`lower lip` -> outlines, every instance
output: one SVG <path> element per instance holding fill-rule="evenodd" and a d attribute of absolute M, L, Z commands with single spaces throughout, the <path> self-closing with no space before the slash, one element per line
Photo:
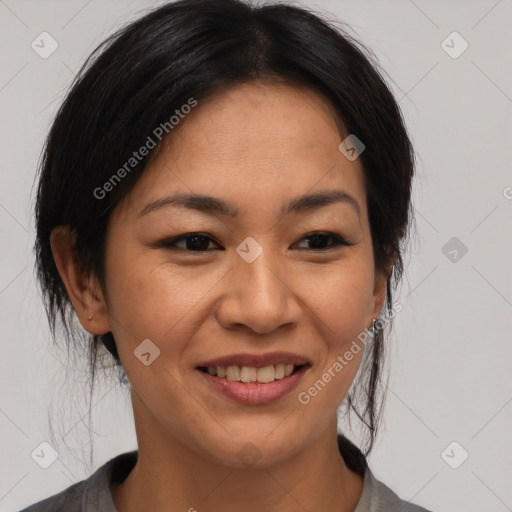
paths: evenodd
<path fill-rule="evenodd" d="M 264 404 L 272 402 L 286 395 L 294 389 L 298 384 L 300 380 L 309 368 L 307 365 L 302 367 L 297 371 L 289 376 L 274 381 L 270 383 L 260 383 L 256 382 L 246 383 L 235 381 L 231 381 L 226 378 L 220 378 L 209 374 L 200 370 L 196 370 L 212 387 L 224 395 L 242 404 Z"/>

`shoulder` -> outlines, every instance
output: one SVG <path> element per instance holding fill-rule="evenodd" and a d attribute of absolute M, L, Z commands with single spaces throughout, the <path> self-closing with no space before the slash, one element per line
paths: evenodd
<path fill-rule="evenodd" d="M 402 499 L 390 488 L 374 476 L 369 467 L 367 467 L 365 472 L 364 481 L 363 493 L 355 512 L 377 512 L 383 510 L 391 512 L 432 512 L 422 507 Z"/>
<path fill-rule="evenodd" d="M 21 512 L 81 512 L 81 499 L 86 482 L 85 480 L 71 486 L 57 494 L 24 508 Z"/>
<path fill-rule="evenodd" d="M 398 495 L 382 482 L 377 479 L 369 468 L 366 458 L 359 448 L 352 443 L 348 438 L 341 434 L 338 434 L 338 448 L 348 468 L 352 471 L 364 477 L 363 490 L 357 506 L 354 512 L 431 512 L 431 511 L 407 501 L 400 499 Z"/>
<path fill-rule="evenodd" d="M 110 490 L 111 481 L 122 481 L 132 469 L 137 460 L 137 450 L 119 455 L 109 460 L 99 468 L 88 478 L 69 487 L 58 493 L 21 510 L 20 512 L 90 512 L 100 510 L 104 512 L 115 512 L 115 508 Z"/>

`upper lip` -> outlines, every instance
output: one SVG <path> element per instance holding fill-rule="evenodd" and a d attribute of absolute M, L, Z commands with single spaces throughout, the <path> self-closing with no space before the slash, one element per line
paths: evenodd
<path fill-rule="evenodd" d="M 247 353 L 233 354 L 205 361 L 197 365 L 199 367 L 218 367 L 241 366 L 261 368 L 278 364 L 292 364 L 297 366 L 309 364 L 309 362 L 306 358 L 293 353 L 281 352 L 271 352 L 273 353 L 261 354 L 255 354 Z"/>

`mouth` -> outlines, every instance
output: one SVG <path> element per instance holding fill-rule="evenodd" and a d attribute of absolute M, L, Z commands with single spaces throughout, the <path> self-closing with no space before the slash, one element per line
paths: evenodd
<path fill-rule="evenodd" d="M 307 359 L 293 354 L 278 352 L 264 355 L 244 354 L 234 355 L 203 362 L 195 367 L 197 373 L 210 388 L 229 398 L 243 404 L 265 404 L 276 400 L 290 393 L 297 385 L 312 365 Z"/>
<path fill-rule="evenodd" d="M 289 377 L 295 374 L 301 370 L 309 368 L 311 365 L 307 363 L 299 365 L 279 363 L 275 365 L 270 365 L 258 368 L 257 367 L 233 365 L 225 366 L 199 366 L 197 369 L 214 377 L 224 378 L 232 382 L 252 383 L 257 382 L 257 383 L 266 384 Z"/>

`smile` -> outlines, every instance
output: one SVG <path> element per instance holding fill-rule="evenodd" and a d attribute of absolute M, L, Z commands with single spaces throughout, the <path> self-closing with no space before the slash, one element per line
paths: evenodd
<path fill-rule="evenodd" d="M 199 375 L 214 391 L 239 403 L 250 405 L 267 404 L 275 401 L 290 393 L 299 383 L 311 365 L 288 365 L 278 364 L 261 368 L 232 366 L 225 367 L 200 367 L 196 369 Z"/>
<path fill-rule="evenodd" d="M 222 378 L 226 378 L 230 381 L 249 383 L 251 382 L 270 383 L 284 378 L 289 376 L 295 371 L 302 367 L 291 364 L 285 364 L 281 363 L 274 365 L 266 366 L 262 368 L 243 366 L 242 367 L 235 365 L 224 367 L 200 367 L 199 369 L 206 372 L 210 375 Z"/>

